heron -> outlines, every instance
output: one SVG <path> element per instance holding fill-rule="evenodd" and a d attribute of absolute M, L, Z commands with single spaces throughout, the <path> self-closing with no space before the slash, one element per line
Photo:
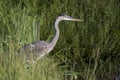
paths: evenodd
<path fill-rule="evenodd" d="M 55 22 L 54 26 L 55 32 L 55 34 L 53 38 L 50 42 L 42 41 L 33 42 L 32 44 L 27 44 L 22 47 L 21 52 L 26 54 L 26 60 L 29 61 L 30 57 L 30 55 L 31 53 L 34 59 L 32 60 L 36 60 L 34 61 L 38 60 L 43 57 L 47 54 L 51 52 L 55 46 L 57 42 L 60 35 L 60 32 L 58 26 L 59 22 L 63 20 L 68 21 L 84 21 L 79 19 L 73 18 L 70 16 L 63 14 L 65 15 L 58 16 L 58 17 Z"/>

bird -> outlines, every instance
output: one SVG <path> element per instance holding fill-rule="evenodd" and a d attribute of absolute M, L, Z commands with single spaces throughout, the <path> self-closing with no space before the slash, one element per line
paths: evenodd
<path fill-rule="evenodd" d="M 29 61 L 31 56 L 34 58 L 32 59 L 36 61 L 40 59 L 52 51 L 56 44 L 58 40 L 60 35 L 60 31 L 58 26 L 59 22 L 64 20 L 67 21 L 82 21 L 84 20 L 77 19 L 67 15 L 64 14 L 59 16 L 58 15 L 57 19 L 56 19 L 54 24 L 55 34 L 53 38 L 50 42 L 42 41 L 33 42 L 32 44 L 27 44 L 23 46 L 20 50 L 20 53 L 25 53 L 26 55 L 26 60 Z"/>

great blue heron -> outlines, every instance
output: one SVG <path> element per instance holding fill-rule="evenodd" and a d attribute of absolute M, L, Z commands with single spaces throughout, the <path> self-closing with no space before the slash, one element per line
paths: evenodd
<path fill-rule="evenodd" d="M 59 22 L 63 20 L 74 21 L 84 21 L 82 20 L 73 18 L 69 16 L 65 15 L 62 15 L 60 16 L 56 19 L 54 29 L 55 27 L 55 35 L 52 41 L 48 43 L 49 42 L 42 41 L 38 41 L 31 44 L 24 45 L 21 50 L 23 54 L 24 52 L 26 55 L 26 59 L 29 60 L 30 58 L 30 53 L 32 53 L 32 55 L 35 61 L 36 60 L 37 60 L 41 58 L 45 55 L 48 54 L 52 49 L 53 51 L 53 49 L 57 42 L 59 37 L 60 33 L 58 26 Z"/>

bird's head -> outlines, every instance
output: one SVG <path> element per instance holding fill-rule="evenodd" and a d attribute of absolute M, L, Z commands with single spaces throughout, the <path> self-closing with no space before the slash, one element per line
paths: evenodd
<path fill-rule="evenodd" d="M 60 16 L 59 17 L 60 20 L 64 20 L 69 21 L 67 20 L 72 21 L 84 21 L 79 19 L 78 19 L 70 17 L 70 16 L 64 14 Z"/>

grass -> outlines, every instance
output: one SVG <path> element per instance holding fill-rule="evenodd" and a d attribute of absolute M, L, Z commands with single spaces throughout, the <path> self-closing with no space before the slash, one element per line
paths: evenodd
<path fill-rule="evenodd" d="M 115 78 L 119 78 L 120 73 L 120 26 L 120 20 L 119 1 L 113 0 L 106 1 L 102 0 L 101 1 L 93 0 L 60 0 L 62 1 L 56 0 L 52 0 L 50 1 L 46 0 L 42 1 L 36 0 L 22 0 L 18 1 L 12 0 L 1 0 L 0 3 L 0 60 L 0 80 L 114 80 Z M 54 34 L 54 27 L 53 29 L 54 24 L 53 24 L 58 15 L 62 14 L 64 13 L 73 17 L 78 18 L 85 20 L 82 22 L 70 22 L 64 21 L 59 24 L 60 32 L 60 37 L 53 51 L 43 59 L 39 60 L 37 64 L 33 64 L 31 63 L 28 65 L 24 63 L 24 59 L 20 58 L 17 54 L 17 50 L 25 44 L 31 43 L 40 40 L 45 40 L 49 42 L 52 38 Z M 29 69 L 26 67 L 29 66 Z"/>

